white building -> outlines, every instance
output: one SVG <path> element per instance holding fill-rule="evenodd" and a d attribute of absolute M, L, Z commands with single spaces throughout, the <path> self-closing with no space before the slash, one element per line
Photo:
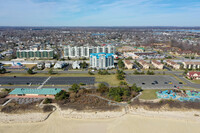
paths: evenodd
<path fill-rule="evenodd" d="M 75 69 L 80 69 L 80 62 L 76 61 L 74 63 L 73 61 L 72 68 Z"/>
<path fill-rule="evenodd" d="M 79 47 L 75 46 L 73 47 L 69 46 L 65 46 L 64 49 L 64 57 L 67 58 L 67 57 L 74 58 L 81 58 L 86 57 L 84 58 L 89 58 L 91 53 L 111 53 L 115 54 L 116 48 L 115 50 L 115 46 L 111 46 L 109 45 L 107 46 L 82 46 Z"/>
<path fill-rule="evenodd" d="M 54 66 L 55 69 L 60 69 L 64 67 L 65 63 L 61 62 L 56 62 L 56 64 Z"/>
<path fill-rule="evenodd" d="M 51 62 L 46 62 L 45 64 L 45 68 L 51 68 L 52 65 Z"/>
<path fill-rule="evenodd" d="M 90 66 L 91 68 L 102 69 L 114 68 L 114 58 L 112 53 L 94 53 L 90 54 Z"/>
<path fill-rule="evenodd" d="M 200 62 L 183 62 L 184 68 L 185 69 L 200 69 Z"/>
<path fill-rule="evenodd" d="M 37 68 L 39 69 L 43 69 L 44 67 L 44 62 L 41 62 L 37 64 Z"/>
<path fill-rule="evenodd" d="M 163 69 L 164 65 L 156 60 L 152 60 L 151 62 L 154 67 L 159 69 Z"/>

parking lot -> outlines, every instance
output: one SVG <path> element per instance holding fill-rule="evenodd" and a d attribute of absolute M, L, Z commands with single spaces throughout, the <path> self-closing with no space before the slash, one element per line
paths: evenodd
<path fill-rule="evenodd" d="M 39 85 L 43 83 L 48 77 L 0 77 L 0 84 L 3 85 L 31 85 L 29 84 L 34 85 Z M 80 84 L 78 83 L 90 84 L 94 84 L 95 82 L 95 77 L 52 77 L 47 81 L 46 85 L 71 85 L 75 83 Z"/>
<path fill-rule="evenodd" d="M 174 77 L 167 75 L 130 75 L 126 76 L 126 79 L 129 84 L 137 83 L 136 84 L 136 85 L 142 87 L 144 89 L 166 89 L 175 88 L 174 86 L 181 88 L 183 85 L 184 84 L 179 84 L 179 80 L 178 82 Z"/>
<path fill-rule="evenodd" d="M 39 101 L 44 100 L 40 98 L 10 98 L 15 101 L 19 104 L 27 104 Z"/>
<path fill-rule="evenodd" d="M 92 84 L 96 83 L 95 82 L 95 77 L 51 77 L 47 82 L 46 84 L 49 85 L 63 85 L 68 84 L 66 85 L 71 85 L 75 83 L 79 84 L 80 83 L 89 84 L 87 85 Z"/>
<path fill-rule="evenodd" d="M 32 84 L 38 84 L 36 85 L 40 84 L 45 81 L 48 77 L 0 77 L 0 84 L 5 85 L 26 85 L 31 83 Z"/>

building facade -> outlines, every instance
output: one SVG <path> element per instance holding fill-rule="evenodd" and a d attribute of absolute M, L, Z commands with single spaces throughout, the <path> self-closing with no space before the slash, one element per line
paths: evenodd
<path fill-rule="evenodd" d="M 67 58 L 67 57 L 74 58 L 89 58 L 91 53 L 111 53 L 115 54 L 115 46 L 110 46 L 110 45 L 108 46 L 95 46 L 97 47 L 93 46 L 89 47 L 90 46 L 81 46 L 79 47 L 75 46 L 73 47 L 69 46 L 65 46 L 64 49 L 64 57 Z"/>
<path fill-rule="evenodd" d="M 185 69 L 200 69 L 200 62 L 183 62 L 184 68 Z"/>
<path fill-rule="evenodd" d="M 133 67 L 133 63 L 130 62 L 130 60 L 124 60 L 125 68 L 130 69 L 134 68 Z"/>
<path fill-rule="evenodd" d="M 187 75 L 188 78 L 194 80 L 200 80 L 200 72 L 188 72 Z"/>
<path fill-rule="evenodd" d="M 143 60 L 139 60 L 138 62 L 143 68 L 144 69 L 149 69 L 150 67 L 149 63 L 147 63 L 147 62 Z"/>
<path fill-rule="evenodd" d="M 62 90 L 59 88 L 44 88 L 40 89 L 24 88 L 15 88 L 14 90 L 10 92 L 8 97 L 7 98 L 15 97 L 16 98 L 52 98 L 52 99 L 56 97 L 54 96 Z"/>
<path fill-rule="evenodd" d="M 170 67 L 174 67 L 172 68 L 177 70 L 178 69 L 180 69 L 180 64 L 178 64 L 175 62 L 171 60 L 166 60 L 167 65 L 172 66 Z"/>
<path fill-rule="evenodd" d="M 91 68 L 102 69 L 107 69 L 114 68 L 114 57 L 112 53 L 93 53 L 91 54 L 90 55 L 90 66 Z"/>
<path fill-rule="evenodd" d="M 37 58 L 35 59 L 42 58 L 53 58 L 54 52 L 53 50 L 18 50 L 16 53 L 17 58 L 22 58 L 23 59 L 30 58 L 34 59 Z"/>
<path fill-rule="evenodd" d="M 152 60 L 152 62 L 151 62 L 154 67 L 159 69 L 163 69 L 164 65 L 156 60 Z"/>

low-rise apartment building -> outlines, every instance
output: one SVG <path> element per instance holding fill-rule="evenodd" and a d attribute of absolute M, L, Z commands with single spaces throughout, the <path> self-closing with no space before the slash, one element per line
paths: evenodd
<path fill-rule="evenodd" d="M 156 60 L 152 60 L 151 62 L 154 67 L 159 69 L 163 69 L 164 65 Z"/>
<path fill-rule="evenodd" d="M 200 62 L 183 62 L 184 67 L 183 65 L 184 69 L 200 69 Z"/>
<path fill-rule="evenodd" d="M 45 58 L 52 59 L 54 55 L 54 51 L 52 50 L 17 50 L 16 54 L 17 58 L 26 59 L 26 58 L 35 59 Z"/>
<path fill-rule="evenodd" d="M 147 64 L 147 62 L 143 60 L 139 60 L 138 62 L 141 66 L 142 65 L 143 68 L 145 69 L 149 69 L 150 66 L 148 62 Z"/>
<path fill-rule="evenodd" d="M 134 64 L 129 61 L 131 60 L 124 60 L 125 68 L 130 69 L 132 69 L 133 65 Z"/>
<path fill-rule="evenodd" d="M 171 60 L 166 60 L 167 65 L 172 66 L 170 67 L 174 67 L 172 68 L 177 70 L 178 69 L 180 69 L 180 64 L 178 64 L 175 62 Z"/>

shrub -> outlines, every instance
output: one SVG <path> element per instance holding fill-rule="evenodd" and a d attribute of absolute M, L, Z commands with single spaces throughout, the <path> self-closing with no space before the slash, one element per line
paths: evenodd
<path fill-rule="evenodd" d="M 118 64 L 119 69 L 120 68 L 124 68 L 125 67 L 124 63 L 122 59 L 119 59 Z"/>
<path fill-rule="evenodd" d="M 71 88 L 68 90 L 75 92 L 76 93 L 80 90 L 80 86 L 77 84 L 73 84 Z"/>
<path fill-rule="evenodd" d="M 32 69 L 28 69 L 27 72 L 29 74 L 33 74 L 33 73 Z"/>
<path fill-rule="evenodd" d="M 83 86 L 87 84 L 83 83 L 79 83 L 79 85 L 82 85 Z"/>
<path fill-rule="evenodd" d="M 1 112 L 8 113 L 14 112 L 16 109 L 14 107 L 10 106 L 4 106 L 1 110 Z"/>
<path fill-rule="evenodd" d="M 95 74 L 90 71 L 88 71 L 89 76 L 90 75 L 94 75 Z"/>
<path fill-rule="evenodd" d="M 102 94 L 109 91 L 109 89 L 105 84 L 101 83 L 98 85 L 98 87 L 97 91 L 101 93 Z"/>
<path fill-rule="evenodd" d="M 52 103 L 52 99 L 46 98 L 43 103 L 45 104 Z"/>
<path fill-rule="evenodd" d="M 43 108 L 43 112 L 49 112 L 53 111 L 54 107 L 53 105 L 45 105 Z"/>
<path fill-rule="evenodd" d="M 69 93 L 65 92 L 67 91 L 61 90 L 60 92 L 55 95 L 55 99 L 58 100 L 63 100 L 69 98 Z"/>

